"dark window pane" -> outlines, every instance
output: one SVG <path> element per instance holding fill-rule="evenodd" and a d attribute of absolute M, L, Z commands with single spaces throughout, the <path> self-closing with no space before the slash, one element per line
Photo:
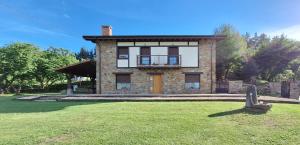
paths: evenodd
<path fill-rule="evenodd" d="M 118 50 L 118 59 L 128 59 L 129 56 L 129 52 L 128 47 L 119 47 Z"/>
<path fill-rule="evenodd" d="M 185 77 L 185 88 L 188 89 L 200 89 L 200 75 L 198 74 L 186 74 Z"/>
<path fill-rule="evenodd" d="M 169 47 L 168 50 L 168 59 L 169 65 L 175 65 L 179 64 L 179 52 L 178 47 Z"/>
<path fill-rule="evenodd" d="M 116 74 L 116 89 L 118 90 L 122 89 L 126 89 L 129 90 L 130 88 L 131 83 L 130 76 L 129 74 Z"/>
<path fill-rule="evenodd" d="M 140 55 L 151 55 L 151 52 L 150 47 L 141 47 L 141 50 Z"/>
<path fill-rule="evenodd" d="M 168 50 L 168 55 L 179 55 L 179 52 L 178 47 L 169 47 Z"/>
<path fill-rule="evenodd" d="M 116 82 L 119 83 L 130 83 L 130 75 L 128 74 L 117 74 L 116 77 Z"/>
<path fill-rule="evenodd" d="M 188 83 L 193 83 L 200 82 L 200 75 L 198 74 L 186 74 L 185 77 L 185 82 Z"/>

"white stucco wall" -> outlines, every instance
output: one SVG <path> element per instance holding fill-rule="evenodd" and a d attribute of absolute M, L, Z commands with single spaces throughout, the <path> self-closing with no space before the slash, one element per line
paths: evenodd
<path fill-rule="evenodd" d="M 117 62 L 118 67 L 128 67 L 128 59 L 118 59 Z M 112 59 L 113 59 L 113 58 L 112 57 Z"/>
<path fill-rule="evenodd" d="M 129 67 L 136 67 L 137 65 L 137 55 L 140 55 L 140 47 L 129 47 Z"/>
<path fill-rule="evenodd" d="M 198 47 L 179 47 L 179 55 L 181 55 L 181 66 L 184 67 L 197 67 L 198 65 Z"/>

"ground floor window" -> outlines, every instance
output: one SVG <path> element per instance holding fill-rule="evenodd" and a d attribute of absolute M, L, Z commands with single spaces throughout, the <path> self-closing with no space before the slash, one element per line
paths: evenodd
<path fill-rule="evenodd" d="M 200 89 L 200 74 L 185 74 L 185 88 L 188 89 Z"/>
<path fill-rule="evenodd" d="M 131 81 L 130 74 L 116 74 L 116 89 L 119 90 L 129 90 L 131 85 Z"/>

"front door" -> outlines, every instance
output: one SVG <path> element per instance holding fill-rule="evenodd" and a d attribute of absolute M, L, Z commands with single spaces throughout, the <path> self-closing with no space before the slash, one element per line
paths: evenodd
<path fill-rule="evenodd" d="M 162 75 L 161 74 L 157 74 L 152 76 L 153 78 L 153 80 L 152 93 L 159 94 L 163 93 L 162 92 L 162 86 L 163 86 L 162 82 L 163 84 L 162 79 Z"/>

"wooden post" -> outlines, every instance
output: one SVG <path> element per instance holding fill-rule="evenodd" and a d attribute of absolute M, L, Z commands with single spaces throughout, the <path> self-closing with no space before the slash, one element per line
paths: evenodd
<path fill-rule="evenodd" d="M 67 96 L 69 96 L 73 94 L 72 84 L 72 80 L 70 79 L 72 79 L 72 75 L 67 75 Z"/>

